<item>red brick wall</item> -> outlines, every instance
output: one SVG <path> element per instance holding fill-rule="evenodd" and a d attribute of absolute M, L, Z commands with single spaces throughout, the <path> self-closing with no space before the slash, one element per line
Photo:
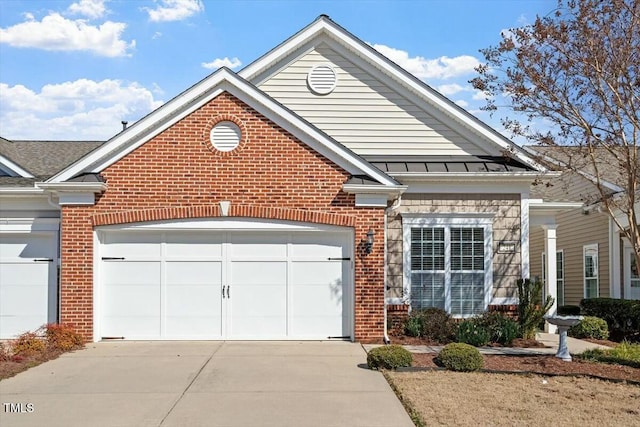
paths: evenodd
<path fill-rule="evenodd" d="M 349 174 L 302 143 L 293 136 L 231 95 L 224 93 L 101 172 L 110 188 L 98 198 L 95 206 L 63 206 L 62 214 L 61 322 L 75 324 L 88 339 L 92 338 L 93 246 L 93 227 L 108 224 L 182 218 L 218 216 L 218 201 L 231 200 L 231 215 L 305 221 L 354 227 L 356 253 L 355 268 L 355 339 L 362 341 L 380 340 L 383 334 L 383 209 L 354 207 L 354 196 L 341 192 L 342 185 L 348 178 Z M 232 120 L 242 129 L 242 139 L 239 147 L 228 153 L 217 152 L 209 143 L 209 133 L 213 125 L 222 120 Z M 371 254 L 364 254 L 360 243 L 369 229 L 373 229 L 377 237 Z"/>

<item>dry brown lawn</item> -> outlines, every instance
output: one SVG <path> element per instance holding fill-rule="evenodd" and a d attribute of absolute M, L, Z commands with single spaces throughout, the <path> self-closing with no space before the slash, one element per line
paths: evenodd
<path fill-rule="evenodd" d="M 640 426 L 640 386 L 586 378 L 484 373 L 461 373 L 445 371 L 428 371 L 424 372 L 387 372 L 388 377 L 410 408 L 417 412 L 424 425 L 463 426 L 519 426 L 523 425 L 586 426 Z"/>

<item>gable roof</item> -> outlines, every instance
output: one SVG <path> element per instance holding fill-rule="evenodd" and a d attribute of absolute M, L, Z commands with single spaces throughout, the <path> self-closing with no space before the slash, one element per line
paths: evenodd
<path fill-rule="evenodd" d="M 522 149 L 496 131 L 402 68 L 334 22 L 327 15 L 320 15 L 315 21 L 240 71 L 239 75 L 255 84 L 259 85 L 284 68 L 290 63 L 294 54 L 303 54 L 315 45 L 324 43 L 341 53 L 346 54 L 360 65 L 378 74 L 383 81 L 400 93 L 404 94 L 444 123 L 445 122 L 478 145 L 484 145 L 497 154 L 507 153 L 523 164 L 537 171 L 546 171 L 545 167 L 534 160 Z"/>
<path fill-rule="evenodd" d="M 353 175 L 366 175 L 384 186 L 399 187 L 398 182 L 346 148 L 256 87 L 224 66 L 123 131 L 115 136 L 98 149 L 81 159 L 51 178 L 48 182 L 56 183 L 66 181 L 82 173 L 98 173 L 192 112 L 224 92 L 228 92 L 253 108 L 261 114 L 274 122 L 316 151 Z"/>
<path fill-rule="evenodd" d="M 39 180 L 47 179 L 103 144 L 101 141 L 29 141 L 23 140 L 13 141 L 0 137 L 0 169 L 7 171 L 9 175 L 0 177 L 0 186 L 25 186 L 30 185 Z"/>

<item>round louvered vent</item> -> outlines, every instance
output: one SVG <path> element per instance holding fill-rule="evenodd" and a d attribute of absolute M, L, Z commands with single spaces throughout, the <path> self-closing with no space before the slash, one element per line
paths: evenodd
<path fill-rule="evenodd" d="M 316 94 L 325 95 L 330 93 L 335 89 L 337 82 L 337 76 L 335 71 L 329 64 L 320 64 L 312 68 L 307 77 L 307 82 L 310 89 Z"/>
<path fill-rule="evenodd" d="M 222 152 L 228 152 L 233 150 L 239 145 L 241 137 L 241 130 L 236 124 L 230 121 L 221 121 L 214 126 L 210 133 L 210 139 L 213 147 Z"/>

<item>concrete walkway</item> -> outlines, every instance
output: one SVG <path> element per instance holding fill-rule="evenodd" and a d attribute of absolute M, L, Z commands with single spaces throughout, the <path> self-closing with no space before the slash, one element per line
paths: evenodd
<path fill-rule="evenodd" d="M 527 348 L 505 347 L 478 347 L 479 353 L 490 355 L 555 355 L 557 351 L 559 343 L 559 335 L 546 333 L 536 333 L 536 340 L 544 344 L 546 347 Z M 568 348 L 571 354 L 580 354 L 586 350 L 598 348 L 605 349 L 610 348 L 605 346 L 574 338 L 568 336 L 567 341 Z M 443 346 L 410 345 L 404 345 L 404 347 L 413 353 L 439 353 Z M 381 345 L 363 345 L 367 351 Z"/>
<path fill-rule="evenodd" d="M 10 412 L 0 405 L 0 425 L 4 427 L 25 426 L 138 426 L 364 426 L 409 427 L 413 424 L 381 373 L 366 368 L 366 354 L 360 344 L 341 342 L 104 342 L 88 345 L 87 349 L 68 354 L 0 382 L 0 403 L 20 404 L 21 412 Z"/>

